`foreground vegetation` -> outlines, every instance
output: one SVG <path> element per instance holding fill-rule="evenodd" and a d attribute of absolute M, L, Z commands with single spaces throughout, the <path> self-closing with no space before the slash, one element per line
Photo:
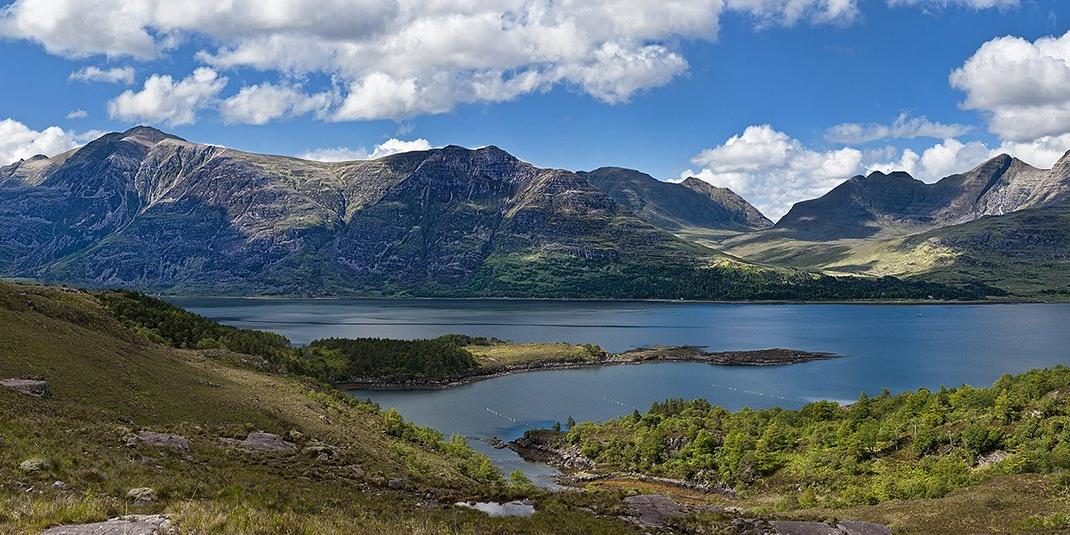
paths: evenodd
<path fill-rule="evenodd" d="M 116 304 L 82 291 L 0 284 L 0 377 L 37 377 L 47 379 L 54 395 L 39 399 L 0 387 L 0 533 L 33 533 L 51 525 L 97 521 L 129 513 L 168 513 L 183 533 L 360 533 L 555 532 L 562 521 L 580 532 L 619 533 L 632 529 L 616 518 L 598 518 L 574 505 L 575 497 L 542 496 L 537 514 L 529 518 L 495 518 L 450 504 L 467 499 L 507 499 L 534 491 L 503 479 L 487 458 L 471 450 L 464 440 L 408 424 L 397 414 L 354 399 L 313 379 L 284 371 L 294 355 L 281 351 L 273 335 L 236 331 L 172 312 L 159 317 L 155 330 L 130 320 L 131 308 L 121 321 L 112 312 Z M 250 431 L 272 432 L 293 445 L 292 451 L 254 452 L 240 444 Z M 171 433 L 189 439 L 187 448 L 155 447 L 135 440 L 137 432 Z M 222 347 L 179 349 L 152 340 L 180 340 L 195 347 L 210 337 Z M 126 493 L 141 486 L 154 489 L 156 497 L 145 503 L 133 502 Z M 243 344 L 262 355 L 237 353 L 229 346 Z"/>
<path fill-rule="evenodd" d="M 0 283 L 0 377 L 40 377 L 51 383 L 53 397 L 40 399 L 0 389 L 0 533 L 30 533 L 57 524 L 90 522 L 129 513 L 167 513 L 184 533 L 628 533 L 638 528 L 623 519 L 622 497 L 636 492 L 669 494 L 682 503 L 743 506 L 750 516 L 802 519 L 852 518 L 888 524 L 898 533 L 1056 533 L 1070 528 L 1070 369 L 1062 367 L 1002 378 L 990 388 L 966 387 L 862 398 L 847 407 L 823 401 L 795 410 L 726 411 L 702 401 L 672 400 L 605 424 L 580 423 L 563 433 L 543 432 L 561 447 L 574 448 L 595 462 L 595 471 L 610 474 L 630 472 L 732 487 L 735 497 L 614 476 L 591 484 L 586 493 L 543 493 L 517 473 L 507 479 L 462 439 L 406 423 L 399 414 L 356 400 L 321 382 L 359 368 L 364 373 L 423 373 L 430 370 L 603 358 L 600 347 L 565 344 L 506 344 L 493 340 L 454 336 L 425 341 L 325 340 L 297 349 L 279 335 L 224 326 L 155 299 L 131 292 L 88 293 L 72 290 Z M 450 504 L 460 500 L 504 499 L 534 497 L 537 511 L 532 517 L 495 518 Z M 734 533 L 729 514 L 699 511 L 672 518 L 670 529 L 690 533 Z M 240 445 L 250 431 L 270 432 L 293 444 L 293 451 L 255 452 Z M 144 431 L 171 433 L 189 439 L 186 449 L 158 448 L 132 438 Z M 155 489 L 154 501 L 134 504 L 126 493 L 141 486 Z"/>
<path fill-rule="evenodd" d="M 862 396 L 848 407 L 829 402 L 811 403 L 799 410 L 778 409 L 727 411 L 702 400 L 655 403 L 646 414 L 638 413 L 602 424 L 580 423 L 555 438 L 563 446 L 572 446 L 595 463 L 599 471 L 640 473 L 728 487 L 771 510 L 858 508 L 897 501 L 942 498 L 956 490 L 994 480 L 1038 474 L 1050 479 L 1053 491 L 1063 497 L 1061 512 L 1039 522 L 1070 529 L 1070 504 L 1066 503 L 1070 478 L 1070 368 L 1059 367 L 1003 377 L 989 388 L 962 387 L 873 397 Z"/>

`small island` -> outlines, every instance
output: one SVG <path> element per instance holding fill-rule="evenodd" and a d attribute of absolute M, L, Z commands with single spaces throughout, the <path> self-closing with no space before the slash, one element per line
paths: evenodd
<path fill-rule="evenodd" d="M 369 370 L 367 375 L 355 376 L 339 382 L 340 387 L 352 389 L 436 389 L 453 387 L 479 380 L 532 371 L 587 368 L 665 361 L 702 363 L 724 366 L 766 366 L 785 365 L 837 358 L 836 354 L 779 348 L 736 351 L 711 352 L 700 346 L 648 346 L 613 354 L 594 344 L 548 343 L 521 343 L 499 340 L 449 335 L 429 341 L 408 341 L 412 344 L 439 344 L 430 346 L 442 351 L 454 341 L 453 353 L 466 353 L 473 358 L 462 367 L 440 370 L 440 366 L 398 373 L 381 373 L 386 370 Z M 442 359 L 424 359 L 429 363 L 440 364 Z M 353 346 L 353 341 L 335 347 Z"/>

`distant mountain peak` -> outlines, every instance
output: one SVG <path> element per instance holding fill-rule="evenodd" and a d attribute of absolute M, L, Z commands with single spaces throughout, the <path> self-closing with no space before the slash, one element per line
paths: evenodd
<path fill-rule="evenodd" d="M 643 172 L 631 169 L 610 166 L 579 173 L 597 187 L 608 194 L 618 203 L 627 207 L 649 223 L 673 231 L 688 227 L 703 228 L 721 231 L 743 231 L 765 228 L 772 225 L 759 211 L 733 192 L 725 188 L 719 188 L 699 180 L 702 184 L 684 182 L 674 183 L 659 180 Z"/>
<path fill-rule="evenodd" d="M 153 145 L 166 139 L 172 139 L 180 141 L 186 141 L 179 137 L 162 131 L 151 126 L 139 125 L 122 132 L 120 135 L 122 139 L 129 139 L 149 145 Z"/>

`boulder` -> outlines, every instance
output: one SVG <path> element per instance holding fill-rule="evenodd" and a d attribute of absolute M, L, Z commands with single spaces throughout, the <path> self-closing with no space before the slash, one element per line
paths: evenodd
<path fill-rule="evenodd" d="M 670 517 L 688 513 L 688 508 L 677 503 L 667 496 L 654 494 L 646 495 L 629 496 L 623 499 L 624 504 L 628 507 L 633 516 L 639 524 L 652 527 L 663 527 L 666 519 Z"/>
<path fill-rule="evenodd" d="M 151 447 L 166 448 L 181 450 L 189 450 L 189 442 L 187 438 L 180 435 L 150 431 L 140 431 L 134 435 L 129 443 L 135 444 L 140 443 Z"/>
<path fill-rule="evenodd" d="M 866 522 L 854 521 L 843 521 L 834 525 L 820 522 L 804 521 L 771 521 L 777 535 L 892 535 L 891 530 L 885 526 Z"/>
<path fill-rule="evenodd" d="M 388 481 L 388 487 L 392 489 L 403 489 L 409 486 L 409 481 L 405 478 L 395 478 Z"/>
<path fill-rule="evenodd" d="M 128 515 L 97 523 L 59 526 L 47 529 L 40 535 L 177 535 L 178 531 L 173 526 L 169 517 L 165 515 Z"/>
<path fill-rule="evenodd" d="M 271 433 L 259 432 L 250 432 L 242 443 L 242 446 L 251 450 L 269 452 L 291 452 L 297 450 L 297 445 L 283 439 L 279 436 Z"/>
<path fill-rule="evenodd" d="M 151 503 L 155 501 L 157 496 L 154 489 L 146 487 L 139 488 L 132 488 L 127 493 L 127 498 L 131 500 L 134 504 L 141 505 Z"/>
<path fill-rule="evenodd" d="M 336 461 L 338 458 L 338 452 L 332 447 L 328 445 L 318 444 L 306 446 L 306 447 L 302 449 L 302 454 L 306 456 L 315 458 L 317 461 L 327 463 Z"/>
<path fill-rule="evenodd" d="M 43 380 L 14 378 L 0 380 L 0 386 L 2 386 L 23 394 L 41 398 L 47 398 L 51 397 L 52 393 L 49 383 Z"/>
<path fill-rule="evenodd" d="M 49 459 L 41 458 L 32 458 L 24 461 L 19 464 L 19 468 L 22 472 L 31 473 L 35 473 L 50 470 L 52 467 L 52 463 Z"/>

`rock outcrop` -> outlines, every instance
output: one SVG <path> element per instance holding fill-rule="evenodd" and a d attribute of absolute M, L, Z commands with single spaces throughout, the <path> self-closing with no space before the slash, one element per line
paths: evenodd
<path fill-rule="evenodd" d="M 48 398 L 52 396 L 52 391 L 48 382 L 43 380 L 14 378 L 0 380 L 0 385 L 7 388 L 23 394 L 41 398 Z"/>
<path fill-rule="evenodd" d="M 284 440 L 279 436 L 271 433 L 261 432 L 250 432 L 245 439 L 241 443 L 244 448 L 251 450 L 265 452 L 292 452 L 297 450 L 297 444 Z"/>
<path fill-rule="evenodd" d="M 127 443 L 131 445 L 142 444 L 151 447 L 176 449 L 177 450 L 189 450 L 189 442 L 187 438 L 180 435 L 143 430 L 138 432 L 130 437 Z"/>
<path fill-rule="evenodd" d="M 145 487 L 139 487 L 137 488 L 133 488 L 128 491 L 126 497 L 136 505 L 142 505 L 155 502 L 157 498 L 157 493 L 153 488 Z"/>
<path fill-rule="evenodd" d="M 65 525 L 53 527 L 43 531 L 41 535 L 177 535 L 178 531 L 173 525 L 169 517 L 165 515 L 129 515 L 121 517 L 113 518 L 103 522 L 75 525 Z"/>

